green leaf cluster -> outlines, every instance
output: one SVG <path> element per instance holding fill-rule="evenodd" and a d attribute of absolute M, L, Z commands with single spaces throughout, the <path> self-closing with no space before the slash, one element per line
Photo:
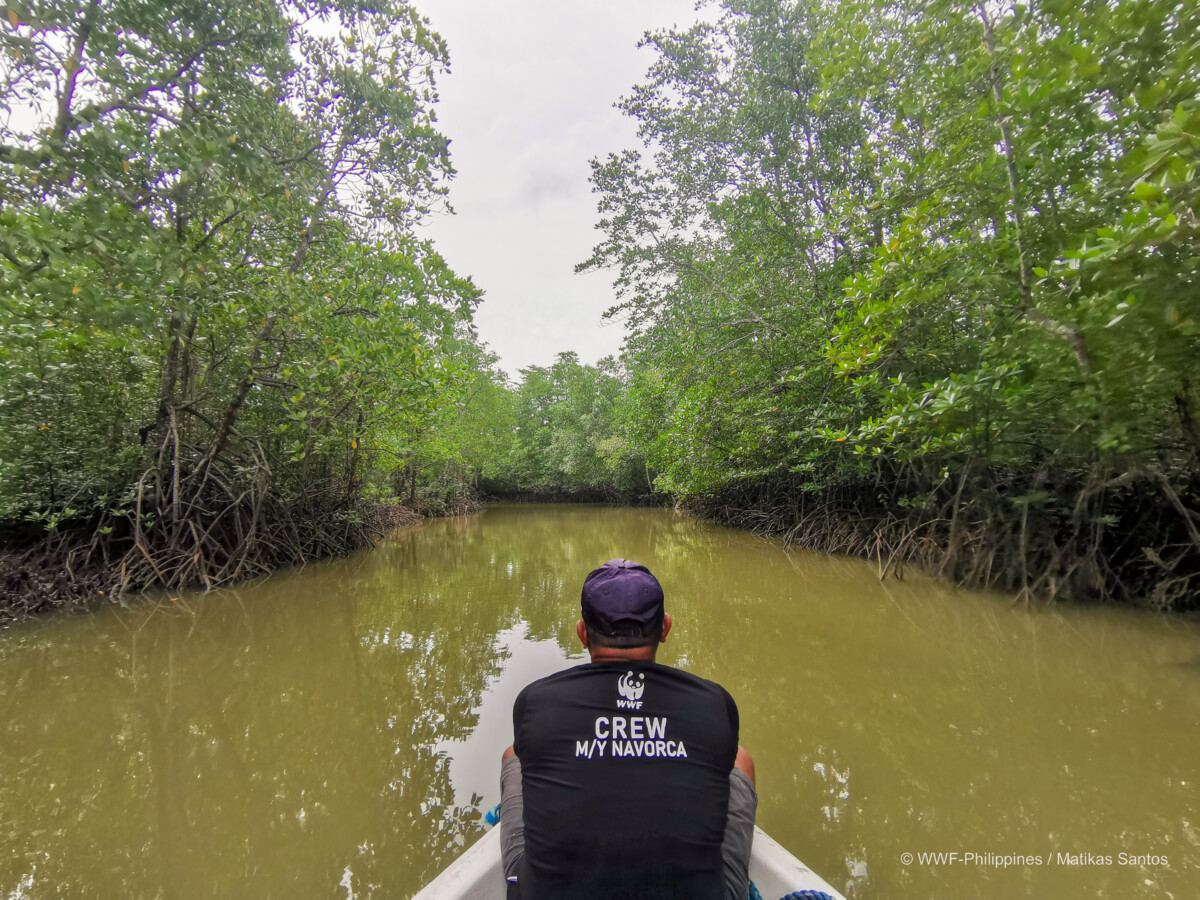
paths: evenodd
<path fill-rule="evenodd" d="M 232 3 L 32 0 L 8 4 L 0 41 L 0 517 L 54 524 L 73 515 L 102 515 L 156 495 L 159 507 L 178 509 L 189 500 L 180 493 L 217 470 L 248 489 L 333 484 L 348 497 L 389 484 L 404 435 L 430 422 L 447 391 L 465 379 L 458 351 L 481 293 L 452 270 L 414 227 L 441 201 L 452 173 L 445 139 L 434 128 L 435 77 L 446 67 L 445 44 L 405 0 L 375 3 L 279 2 Z"/>
<path fill-rule="evenodd" d="M 618 429 L 630 453 L 645 458 L 661 489 L 683 495 L 712 494 L 738 482 L 784 477 L 816 488 L 861 480 L 885 461 L 933 481 L 975 460 L 1012 472 L 1104 466 L 1160 472 L 1174 484 L 1190 484 L 1200 463 L 1197 263 L 1200 12 L 1194 3 L 1023 3 L 1010 6 L 900 0 L 726 0 L 706 23 L 645 38 L 657 56 L 646 77 L 620 104 L 638 122 L 640 145 L 592 163 L 603 238 L 583 268 L 613 271 L 617 315 L 628 323 L 626 419 Z"/>

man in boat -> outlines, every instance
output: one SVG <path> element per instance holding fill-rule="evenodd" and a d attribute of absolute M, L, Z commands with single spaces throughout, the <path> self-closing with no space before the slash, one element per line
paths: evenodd
<path fill-rule="evenodd" d="M 682 900 L 745 900 L 748 892 L 748 869 L 757 801 L 752 758 L 738 743 L 739 717 L 733 698 L 718 684 L 655 662 L 658 645 L 667 639 L 672 623 L 659 582 L 644 565 L 617 558 L 590 572 L 583 585 L 577 633 L 592 661 L 527 685 L 514 703 L 514 743 L 502 756 L 501 844 L 509 897 L 521 900 L 675 898 Z"/>

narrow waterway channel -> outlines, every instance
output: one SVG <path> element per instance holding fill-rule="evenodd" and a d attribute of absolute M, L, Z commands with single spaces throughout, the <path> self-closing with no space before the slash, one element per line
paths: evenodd
<path fill-rule="evenodd" d="M 586 571 L 614 555 L 643 560 L 660 576 L 676 626 L 659 659 L 723 683 L 740 704 L 743 742 L 757 758 L 761 826 L 848 895 L 855 898 L 1094 897 L 1195 898 L 1200 889 L 1200 625 L 1110 608 L 1014 608 L 1010 598 L 967 594 L 916 576 L 880 583 L 873 565 L 798 551 L 661 510 L 501 505 L 473 518 L 435 522 L 397 535 L 368 554 L 277 575 L 252 586 L 28 623 L 0 632 L 0 897 L 410 897 L 479 834 L 479 812 L 495 804 L 499 751 L 511 740 L 510 703 L 524 682 L 581 660 L 574 632 L 579 588 Z M 1043 857 L 1041 865 L 997 865 L 1011 855 Z M 957 860 L 921 861 L 930 852 L 958 853 Z"/>

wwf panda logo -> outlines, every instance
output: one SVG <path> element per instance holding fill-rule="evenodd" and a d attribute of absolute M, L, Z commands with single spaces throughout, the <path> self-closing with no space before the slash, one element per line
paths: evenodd
<path fill-rule="evenodd" d="M 638 673 L 636 680 L 632 669 L 618 679 L 618 693 L 627 703 L 618 702 L 619 706 L 631 705 L 642 698 L 645 687 L 643 673 Z M 642 704 L 637 703 L 638 708 Z"/>

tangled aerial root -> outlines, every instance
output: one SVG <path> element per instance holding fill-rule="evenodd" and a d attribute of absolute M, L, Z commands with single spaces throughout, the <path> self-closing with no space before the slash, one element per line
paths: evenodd
<path fill-rule="evenodd" d="M 423 516 L 405 508 L 348 501 L 343 494 L 314 483 L 285 493 L 269 488 L 265 482 L 236 491 L 226 489 L 218 479 L 209 479 L 204 495 L 187 504 L 149 506 L 144 488 L 131 507 L 19 541 L 10 539 L 0 558 L 0 621 L 67 607 L 90 606 L 101 601 L 117 601 L 129 594 L 155 587 L 173 591 L 191 588 L 211 588 L 264 575 L 284 567 L 345 555 L 371 546 L 390 529 L 423 521 Z"/>
<path fill-rule="evenodd" d="M 939 484 L 868 481 L 813 490 L 792 480 L 762 481 L 734 486 L 714 496 L 685 501 L 684 508 L 706 518 L 761 534 L 781 537 L 790 545 L 863 557 L 876 562 L 881 579 L 910 565 L 965 586 L 1010 591 L 1027 602 L 1034 598 L 1134 603 L 1160 610 L 1189 611 L 1200 607 L 1200 514 L 1194 511 L 1195 502 L 1156 473 L 1138 470 L 1120 473 L 1096 471 L 1054 481 L 1046 472 L 1023 477 L 965 466 L 956 479 L 944 478 Z"/>

